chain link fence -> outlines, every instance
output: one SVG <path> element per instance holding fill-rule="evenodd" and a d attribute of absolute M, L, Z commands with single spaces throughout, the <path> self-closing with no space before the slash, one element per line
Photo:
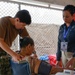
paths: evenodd
<path fill-rule="evenodd" d="M 19 3 L 8 2 L 0 1 L 0 17 L 6 16 L 10 16 L 14 17 L 15 13 L 20 9 L 18 8 L 22 9 L 26 9 L 29 10 L 30 13 L 32 18 L 32 24 L 30 26 L 26 26 L 27 30 L 32 38 L 34 39 L 35 45 L 35 49 L 37 53 L 38 56 L 40 56 L 44 54 L 48 54 L 48 55 L 52 54 L 56 54 L 57 46 L 57 42 L 58 38 L 57 40 L 58 35 L 59 25 L 61 25 L 63 23 L 62 16 L 62 11 L 58 10 L 50 9 L 43 8 L 29 5 L 21 4 L 22 3 L 17 4 Z M 19 44 L 18 38 L 19 40 L 19 36 L 18 36 L 13 43 L 11 48 L 15 51 L 19 49 L 19 45 L 18 42 Z"/>
<path fill-rule="evenodd" d="M 45 55 L 46 54 L 50 55 L 51 54 L 56 54 L 57 46 L 57 40 L 58 38 L 57 39 L 58 35 L 59 26 L 57 25 L 52 25 L 54 24 L 50 25 L 45 25 L 41 24 L 41 25 L 34 24 L 30 26 L 26 26 L 27 29 L 30 35 L 34 40 L 35 44 L 35 49 L 36 51 L 38 56 Z"/>
<path fill-rule="evenodd" d="M 63 23 L 62 15 L 62 11 L 61 10 L 57 10 L 53 9 L 45 8 L 35 6 L 21 5 L 21 9 L 27 9 L 30 13 L 32 17 L 32 23 L 35 24 L 33 23 L 42 24 L 54 24 L 59 25 Z"/>

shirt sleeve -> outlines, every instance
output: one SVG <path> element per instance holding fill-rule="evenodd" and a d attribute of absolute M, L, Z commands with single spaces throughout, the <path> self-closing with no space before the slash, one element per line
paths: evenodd
<path fill-rule="evenodd" d="M 57 61 L 60 61 L 61 57 L 61 53 L 60 46 L 61 43 L 59 34 L 60 36 L 61 32 L 60 32 L 62 27 L 60 27 L 59 31 L 58 40 L 57 51 L 56 55 L 57 57 L 56 56 Z"/>
<path fill-rule="evenodd" d="M 3 38 L 4 40 L 5 37 L 7 26 L 6 27 L 7 22 L 3 19 L 0 19 L 0 38 Z"/>
<path fill-rule="evenodd" d="M 20 30 L 19 35 L 22 37 L 29 36 L 29 34 L 26 28 L 22 29 L 24 30 Z"/>
<path fill-rule="evenodd" d="M 60 46 L 60 41 L 58 41 L 58 47 L 56 55 L 57 57 L 57 61 L 60 61 L 61 57 L 61 53 Z"/>

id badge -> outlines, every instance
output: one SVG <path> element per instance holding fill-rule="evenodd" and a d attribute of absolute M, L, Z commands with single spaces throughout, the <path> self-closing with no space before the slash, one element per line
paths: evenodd
<path fill-rule="evenodd" d="M 63 51 L 67 51 L 68 42 L 61 42 L 61 50 Z"/>

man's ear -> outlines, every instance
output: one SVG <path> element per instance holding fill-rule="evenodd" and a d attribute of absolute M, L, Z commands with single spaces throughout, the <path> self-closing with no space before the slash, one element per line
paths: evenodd
<path fill-rule="evenodd" d="M 20 22 L 20 19 L 19 18 L 15 18 L 15 21 Z"/>
<path fill-rule="evenodd" d="M 32 47 L 30 46 L 32 45 L 28 44 L 28 48 Z"/>

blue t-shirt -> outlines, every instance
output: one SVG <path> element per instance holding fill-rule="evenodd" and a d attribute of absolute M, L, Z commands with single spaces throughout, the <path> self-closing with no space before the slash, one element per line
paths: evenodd
<path fill-rule="evenodd" d="M 17 63 L 12 60 L 10 60 L 10 63 L 12 70 L 13 75 L 31 75 L 30 67 L 28 62 L 27 61 L 23 63 Z"/>

